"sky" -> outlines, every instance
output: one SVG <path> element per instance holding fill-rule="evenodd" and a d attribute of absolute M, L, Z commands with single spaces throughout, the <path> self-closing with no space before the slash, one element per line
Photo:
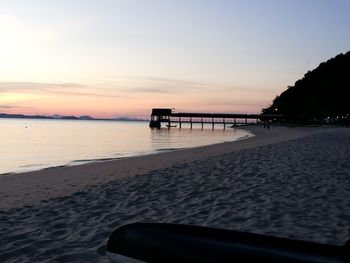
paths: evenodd
<path fill-rule="evenodd" d="M 322 62 L 350 50 L 350 1 L 345 0 L 192 0 L 32 0 L 0 0 L 0 113 L 83 115 L 106 118 L 112 118 L 116 116 L 148 117 L 153 107 L 173 108 L 177 111 L 245 113 L 258 113 L 270 104 L 274 97 Z"/>

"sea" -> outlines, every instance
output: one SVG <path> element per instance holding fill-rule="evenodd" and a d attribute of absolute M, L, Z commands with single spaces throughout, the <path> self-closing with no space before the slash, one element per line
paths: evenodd
<path fill-rule="evenodd" d="M 228 128 L 224 129 L 222 125 L 216 125 L 213 131 L 210 124 L 202 130 L 200 126 L 193 125 L 193 130 L 183 124 L 181 130 L 177 127 L 154 129 L 148 128 L 148 121 L 118 121 L 84 120 L 40 119 L 10 119 L 2 118 L 0 122 L 0 175 L 5 176 L 10 174 L 38 170 L 50 167 L 76 165 L 96 161 L 151 154 L 168 151 L 214 144 L 238 140 L 252 135 L 248 130 Z"/>

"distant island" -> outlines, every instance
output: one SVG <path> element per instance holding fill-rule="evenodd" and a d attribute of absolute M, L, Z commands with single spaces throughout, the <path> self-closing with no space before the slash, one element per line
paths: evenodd
<path fill-rule="evenodd" d="M 115 117 L 110 119 L 104 118 L 94 118 L 88 115 L 78 116 L 66 116 L 57 114 L 51 115 L 53 116 L 37 115 L 30 115 L 16 114 L 12 114 L 0 113 L 0 118 L 8 118 L 29 119 L 49 119 L 76 120 L 98 120 L 119 121 L 147 121 L 149 120 L 138 118 L 134 118 L 122 116 L 120 117 Z"/>
<path fill-rule="evenodd" d="M 306 73 L 303 78 L 296 81 L 294 86 L 291 86 L 274 99 L 271 106 L 262 110 L 262 113 L 274 113 L 283 114 L 286 121 L 296 122 L 315 123 L 325 122 L 332 123 L 341 123 L 350 124 L 350 51 L 345 54 L 340 54 L 326 62 L 321 63 L 317 68 Z"/>

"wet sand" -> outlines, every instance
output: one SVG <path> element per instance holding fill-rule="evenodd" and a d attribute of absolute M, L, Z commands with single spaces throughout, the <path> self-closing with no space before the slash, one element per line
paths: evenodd
<path fill-rule="evenodd" d="M 296 128 L 274 127 L 269 131 L 258 126 L 251 130 L 256 136 L 245 140 L 159 154 L 83 165 L 72 167 L 51 168 L 36 172 L 0 177 L 0 262 L 30 261 L 109 262 L 110 258 L 106 255 L 105 246 L 108 237 L 117 226 L 133 222 L 169 222 L 217 227 L 333 244 L 341 244 L 349 238 L 350 212 L 350 129 L 342 128 L 325 129 L 319 128 Z"/>

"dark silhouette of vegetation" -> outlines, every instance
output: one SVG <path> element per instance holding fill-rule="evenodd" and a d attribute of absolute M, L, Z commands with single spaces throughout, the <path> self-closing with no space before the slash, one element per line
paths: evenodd
<path fill-rule="evenodd" d="M 262 113 L 274 113 L 283 114 L 286 121 L 310 123 L 350 123 L 350 51 L 345 54 L 340 54 L 326 62 L 321 63 L 317 68 L 306 73 L 303 78 L 297 81 L 294 86 L 291 86 L 274 99 L 271 106 L 262 110 Z"/>

